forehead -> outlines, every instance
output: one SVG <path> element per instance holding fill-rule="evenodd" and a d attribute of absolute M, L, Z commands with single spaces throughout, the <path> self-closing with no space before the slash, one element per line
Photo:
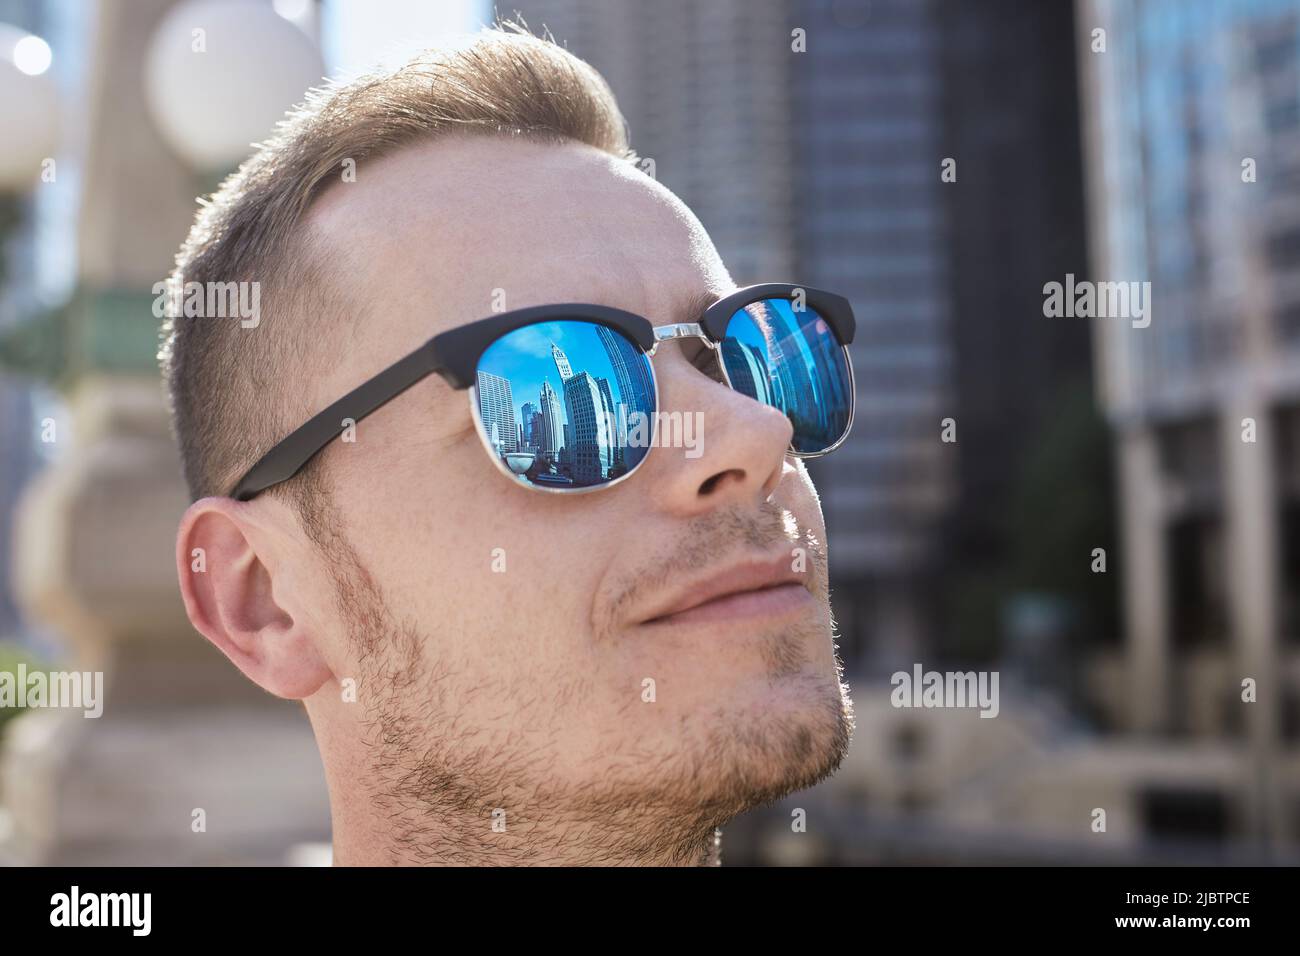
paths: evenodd
<path fill-rule="evenodd" d="M 552 144 L 495 136 L 456 136 L 411 146 L 357 168 L 356 182 L 334 184 L 309 214 L 308 226 L 324 242 L 326 253 L 345 264 L 334 280 L 346 282 L 373 322 L 381 322 L 393 336 L 413 346 L 436 332 L 500 311 L 553 302 L 587 301 L 630 309 L 658 322 L 681 321 L 675 310 L 703 290 L 728 288 L 730 281 L 705 230 L 683 202 L 629 163 L 583 144 Z"/>

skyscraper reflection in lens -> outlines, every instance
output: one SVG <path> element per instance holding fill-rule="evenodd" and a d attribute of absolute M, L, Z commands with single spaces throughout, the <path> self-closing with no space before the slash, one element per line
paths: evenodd
<path fill-rule="evenodd" d="M 582 321 L 555 321 L 518 329 L 494 343 L 480 359 L 476 383 L 479 418 L 487 443 L 518 480 L 537 485 L 580 487 L 598 485 L 622 476 L 641 461 L 648 450 L 648 424 L 653 418 L 656 395 L 647 357 L 622 335 L 604 326 Z"/>

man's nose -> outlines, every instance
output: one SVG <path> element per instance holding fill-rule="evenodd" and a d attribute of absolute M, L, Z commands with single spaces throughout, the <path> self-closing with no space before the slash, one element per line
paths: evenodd
<path fill-rule="evenodd" d="M 706 374 L 686 359 L 678 342 L 666 342 L 656 350 L 654 360 L 659 392 L 659 427 L 655 447 L 643 470 L 651 499 L 661 510 L 689 518 L 729 504 L 756 507 L 772 496 L 782 477 L 794 428 L 783 412 L 743 395 Z"/>

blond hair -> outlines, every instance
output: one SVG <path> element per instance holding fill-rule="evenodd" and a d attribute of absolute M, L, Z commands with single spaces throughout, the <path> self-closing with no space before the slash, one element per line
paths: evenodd
<path fill-rule="evenodd" d="M 176 259 L 172 283 L 259 282 L 262 319 L 254 330 L 227 319 L 170 318 L 164 326 L 160 355 L 187 482 L 193 498 L 228 493 L 240 474 L 311 411 L 297 404 L 323 327 L 340 311 L 340 295 L 332 290 L 327 268 L 299 226 L 315 198 L 338 178 L 346 160 L 360 163 L 417 142 L 456 131 L 583 143 L 631 160 L 624 121 L 608 85 L 592 67 L 549 40 L 531 35 L 520 25 L 503 22 L 463 48 L 425 53 L 395 70 L 313 90 L 202 207 Z M 299 477 L 274 488 L 306 509 Z"/>

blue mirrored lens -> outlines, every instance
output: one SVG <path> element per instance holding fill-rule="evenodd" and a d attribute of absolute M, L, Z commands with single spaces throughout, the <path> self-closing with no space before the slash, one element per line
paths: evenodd
<path fill-rule="evenodd" d="M 656 393 L 649 359 L 631 340 L 612 328 L 583 320 L 557 320 L 523 327 L 493 342 L 478 362 L 474 396 L 482 436 L 510 473 L 521 482 L 553 490 L 566 491 L 602 485 L 629 473 L 645 458 L 654 436 Z"/>
<path fill-rule="evenodd" d="M 796 309 L 790 300 L 768 299 L 748 305 L 730 318 L 720 352 L 733 388 L 784 412 L 795 427 L 791 447 L 798 453 L 824 452 L 843 438 L 849 426 L 853 400 L 850 371 L 841 344 L 826 321 L 811 307 Z"/>

